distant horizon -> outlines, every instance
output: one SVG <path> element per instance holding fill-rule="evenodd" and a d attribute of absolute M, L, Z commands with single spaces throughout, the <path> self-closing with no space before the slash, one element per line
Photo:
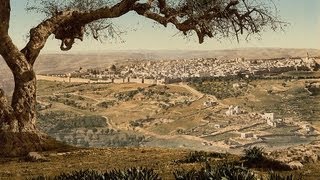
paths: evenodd
<path fill-rule="evenodd" d="M 222 51 L 242 50 L 257 49 L 272 49 L 277 50 L 275 49 L 294 50 L 311 50 L 320 51 L 320 48 L 298 48 L 276 47 L 238 47 L 240 48 L 236 48 L 216 49 L 209 50 L 203 49 L 111 49 L 103 50 L 79 51 L 55 51 L 49 52 L 51 51 L 42 52 L 41 55 L 46 55 L 57 54 L 62 55 L 85 54 L 102 54 L 105 52 L 130 52 L 134 51 L 141 52 L 146 51 L 155 52 L 160 51 L 158 52 L 165 51 L 177 51 L 184 52 L 182 51 L 189 52 L 203 52 Z"/>

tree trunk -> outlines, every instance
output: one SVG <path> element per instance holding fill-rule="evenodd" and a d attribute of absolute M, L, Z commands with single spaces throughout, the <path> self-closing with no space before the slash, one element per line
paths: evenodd
<path fill-rule="evenodd" d="M 0 156 L 21 156 L 33 151 L 41 151 L 65 147 L 62 143 L 58 143 L 54 140 L 41 132 L 36 128 L 36 77 L 32 65 L 28 62 L 24 56 L 11 53 L 9 57 L 4 56 L 5 59 L 13 74 L 15 83 L 14 93 L 13 93 L 11 105 L 10 106 L 5 97 L 3 90 L 0 90 Z"/>
<path fill-rule="evenodd" d="M 18 129 L 18 123 L 16 119 L 13 114 L 13 110 L 9 104 L 8 103 L 7 99 L 3 90 L 1 88 L 0 90 L 0 125 L 1 131 L 17 131 Z"/>
<path fill-rule="evenodd" d="M 5 129 L 6 131 L 17 132 L 36 132 L 35 122 L 36 118 L 36 78 L 35 74 L 33 70 L 33 66 L 19 50 L 11 43 L 11 39 L 9 39 L 7 45 L 9 47 L 7 52 L 3 53 L 3 57 L 10 69 L 13 75 L 15 83 L 14 93 L 13 94 L 10 108 L 7 103 L 1 103 L 8 109 L 13 110 L 10 117 L 6 116 L 4 120 L 7 124 L 11 125 L 16 124 L 9 129 Z"/>
<path fill-rule="evenodd" d="M 24 72 L 23 73 L 19 73 L 13 72 L 15 84 L 15 87 L 12 99 L 12 107 L 14 111 L 14 115 L 17 120 L 19 129 L 19 132 L 36 132 L 36 125 L 35 127 L 36 119 L 36 77 L 34 72 L 32 69 Z"/>

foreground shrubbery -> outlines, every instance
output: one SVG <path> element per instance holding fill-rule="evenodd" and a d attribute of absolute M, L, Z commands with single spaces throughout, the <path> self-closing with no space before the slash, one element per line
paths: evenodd
<path fill-rule="evenodd" d="M 206 162 L 210 160 L 212 158 L 224 158 L 228 155 L 225 154 L 213 152 L 197 151 L 196 151 L 188 154 L 184 159 L 178 160 L 175 162 L 180 163 L 191 163 L 202 162 Z"/>
<path fill-rule="evenodd" d="M 264 149 L 259 147 L 250 147 L 252 148 L 245 149 L 244 152 L 244 157 L 242 158 L 244 166 L 248 167 L 249 168 L 258 168 L 261 170 L 268 170 L 287 171 L 292 170 L 290 166 L 282 162 L 272 159 L 268 158 L 264 156 Z"/>
<path fill-rule="evenodd" d="M 180 171 L 175 171 L 174 174 L 176 180 L 212 180 L 216 179 L 235 180 L 254 180 L 256 179 L 254 173 L 248 169 L 242 166 L 238 166 L 231 164 L 222 164 L 215 167 L 211 167 L 208 163 L 204 169 L 203 167 L 200 171 L 192 170 L 188 171 L 184 170 Z"/>
<path fill-rule="evenodd" d="M 299 177 L 295 177 L 295 176 L 291 174 L 289 175 L 282 175 L 272 172 L 271 173 L 270 171 L 269 176 L 267 180 L 302 180 L 302 178 L 300 175 Z"/>
<path fill-rule="evenodd" d="M 101 173 L 97 171 L 93 170 L 84 170 L 76 171 L 69 173 L 63 173 L 59 175 L 54 177 L 49 177 L 41 176 L 31 179 L 34 180 L 161 180 L 160 176 L 152 169 L 142 168 L 130 168 L 124 171 L 118 170 L 116 170 L 108 171 L 104 173 Z"/>
<path fill-rule="evenodd" d="M 265 157 L 263 156 L 264 150 L 264 149 L 260 147 L 255 147 L 255 146 L 251 148 L 249 148 L 244 150 L 244 156 L 243 158 L 246 162 L 251 163 L 258 163 L 262 161 Z"/>
<path fill-rule="evenodd" d="M 292 175 L 281 175 L 273 172 L 269 172 L 265 178 L 264 178 L 245 167 L 232 164 L 228 164 L 224 163 L 213 167 L 206 163 L 206 167 L 199 170 L 191 169 L 193 170 L 175 170 L 173 174 L 176 180 L 259 180 L 300 180 L 303 178 L 299 177 L 296 178 Z M 103 173 L 93 170 L 84 170 L 76 171 L 69 173 L 63 173 L 59 175 L 54 177 L 50 177 L 40 176 L 34 178 L 31 180 L 161 180 L 162 178 L 153 169 L 143 168 L 130 168 L 124 171 L 118 170 L 114 170 Z"/>
<path fill-rule="evenodd" d="M 289 166 L 281 162 L 265 157 L 263 148 L 256 147 L 252 147 L 244 150 L 244 155 L 240 160 L 232 161 L 228 161 L 227 154 L 199 151 L 191 152 L 183 159 L 175 161 L 175 163 L 200 163 L 204 165 L 200 170 L 192 169 L 187 169 L 173 170 L 173 175 L 176 180 L 259 180 L 301 180 L 301 177 L 295 177 L 291 174 L 287 175 L 283 175 L 275 173 L 272 170 L 280 171 L 285 170 L 291 170 Z M 144 168 L 131 168 L 124 170 L 113 170 L 103 173 L 93 170 L 82 170 L 69 173 L 63 173 L 55 177 L 48 177 L 40 176 L 33 179 L 35 180 L 79 180 L 77 179 L 89 180 L 160 180 L 161 178 L 157 172 L 152 169 Z M 217 165 L 211 165 L 212 159 L 220 158 L 220 163 Z M 250 170 L 250 168 L 259 169 L 260 173 Z"/>

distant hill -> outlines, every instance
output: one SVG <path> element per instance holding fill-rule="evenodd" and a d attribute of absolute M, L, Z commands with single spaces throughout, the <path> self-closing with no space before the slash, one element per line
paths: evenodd
<path fill-rule="evenodd" d="M 106 51 L 102 53 L 95 53 L 63 54 L 45 54 L 40 56 L 35 65 L 35 69 L 37 73 L 45 74 L 46 73 L 64 73 L 76 70 L 81 67 L 85 68 L 108 67 L 114 62 L 128 60 L 150 60 L 173 59 L 186 59 L 203 57 L 205 58 L 212 57 L 222 59 L 228 59 L 240 57 L 243 57 L 247 59 L 254 59 L 256 58 L 263 59 L 279 57 L 305 57 L 308 51 L 310 56 L 320 56 L 320 50 L 316 49 L 296 49 L 274 48 L 242 48 L 240 49 L 219 50 L 205 51 L 170 50 L 144 50 L 114 51 Z M 3 60 L 0 60 L 0 86 L 9 92 L 13 85 L 11 74 Z"/>

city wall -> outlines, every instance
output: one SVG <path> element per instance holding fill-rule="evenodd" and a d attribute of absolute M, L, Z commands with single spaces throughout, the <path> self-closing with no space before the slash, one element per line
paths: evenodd
<path fill-rule="evenodd" d="M 105 80 L 99 80 L 101 79 L 96 80 L 92 79 L 76 78 L 64 77 L 55 76 L 51 76 L 37 75 L 37 80 L 43 80 L 60 82 L 71 83 L 114 83 L 118 84 L 123 83 L 135 83 L 154 84 L 165 84 L 165 81 L 163 80 L 152 79 L 136 78 L 129 78 L 131 77 L 123 78 L 117 78 Z"/>

